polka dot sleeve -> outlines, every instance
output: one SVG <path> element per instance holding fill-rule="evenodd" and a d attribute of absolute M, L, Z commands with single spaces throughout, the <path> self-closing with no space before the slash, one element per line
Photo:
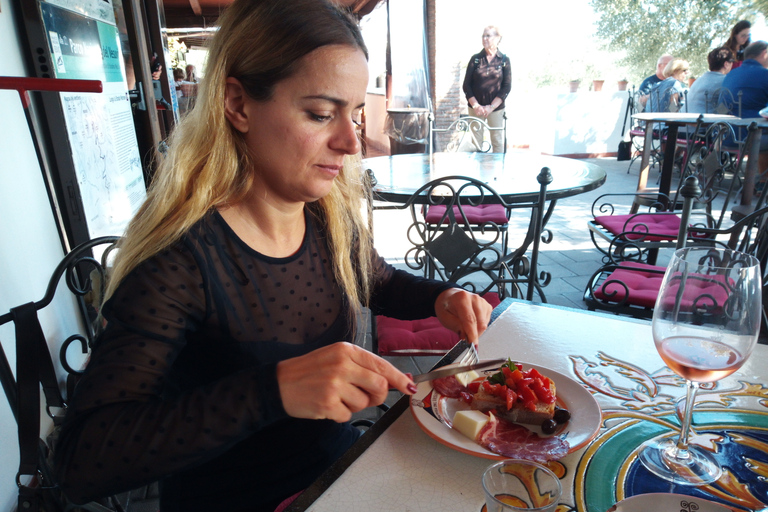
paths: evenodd
<path fill-rule="evenodd" d="M 210 322 L 211 300 L 205 291 L 209 284 L 191 250 L 181 247 L 148 260 L 127 277 L 103 310 L 108 324 L 96 347 L 70 407 L 57 449 L 57 468 L 63 489 L 74 500 L 81 501 L 145 484 L 187 467 L 212 459 L 254 432 L 285 416 L 279 397 L 275 375 L 276 362 L 261 363 L 257 361 L 221 375 L 213 375 L 194 381 L 176 368 L 179 358 Z"/>

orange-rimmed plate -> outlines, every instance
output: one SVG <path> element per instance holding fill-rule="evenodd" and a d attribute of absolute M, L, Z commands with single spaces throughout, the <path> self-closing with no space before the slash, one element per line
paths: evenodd
<path fill-rule="evenodd" d="M 478 457 L 496 460 L 503 460 L 507 458 L 489 451 L 452 428 L 452 418 L 457 411 L 469 409 L 469 405 L 460 400 L 446 397 L 433 389 L 432 381 L 417 384 L 418 390 L 412 397 L 410 406 L 412 414 L 423 431 L 437 441 L 455 450 Z M 551 379 L 556 385 L 558 405 L 570 411 L 571 417 L 568 422 L 560 426 L 553 435 L 561 437 L 569 443 L 569 454 L 583 447 L 596 437 L 601 425 L 601 411 L 598 403 L 589 391 L 572 379 L 556 371 L 540 366 L 522 362 L 523 369 L 533 368 Z M 543 435 L 538 427 L 531 425 L 524 425 L 534 432 Z M 495 371 L 484 372 L 489 374 Z"/>

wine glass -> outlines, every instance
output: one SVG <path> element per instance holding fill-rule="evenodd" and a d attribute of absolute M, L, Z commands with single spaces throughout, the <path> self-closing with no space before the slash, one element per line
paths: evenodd
<path fill-rule="evenodd" d="M 723 472 L 712 454 L 699 447 L 688 445 L 694 399 L 700 383 L 714 382 L 727 376 L 739 369 L 750 355 L 757 341 L 761 319 L 761 274 L 758 260 L 751 255 L 727 249 L 700 247 L 677 249 L 668 265 L 656 303 L 652 323 L 652 331 L 656 348 L 667 366 L 686 380 L 687 390 L 680 434 L 677 440 L 671 438 L 650 440 L 644 444 L 639 454 L 640 461 L 655 475 L 678 484 L 687 485 L 705 485 L 718 479 Z"/>

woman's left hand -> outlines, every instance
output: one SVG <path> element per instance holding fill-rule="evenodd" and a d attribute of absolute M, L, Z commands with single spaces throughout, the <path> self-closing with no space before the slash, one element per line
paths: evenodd
<path fill-rule="evenodd" d="M 487 329 L 492 309 L 491 305 L 480 296 L 459 288 L 447 289 L 439 295 L 435 304 L 435 312 L 442 325 L 451 330 L 458 333 L 460 337 L 464 338 L 470 343 L 477 345 L 479 336 Z"/>

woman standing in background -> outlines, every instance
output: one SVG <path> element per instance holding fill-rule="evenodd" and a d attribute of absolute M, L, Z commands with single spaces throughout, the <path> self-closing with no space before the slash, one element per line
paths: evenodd
<path fill-rule="evenodd" d="M 489 25 L 484 29 L 482 37 L 483 50 L 472 57 L 467 67 L 463 86 L 463 90 L 468 101 L 469 115 L 485 119 L 490 127 L 502 127 L 505 105 L 505 100 L 511 89 L 511 70 L 509 58 L 498 50 L 498 45 L 501 39 L 501 35 L 497 26 Z M 504 152 L 504 131 L 495 129 L 491 134 L 492 152 L 497 153 Z"/>

